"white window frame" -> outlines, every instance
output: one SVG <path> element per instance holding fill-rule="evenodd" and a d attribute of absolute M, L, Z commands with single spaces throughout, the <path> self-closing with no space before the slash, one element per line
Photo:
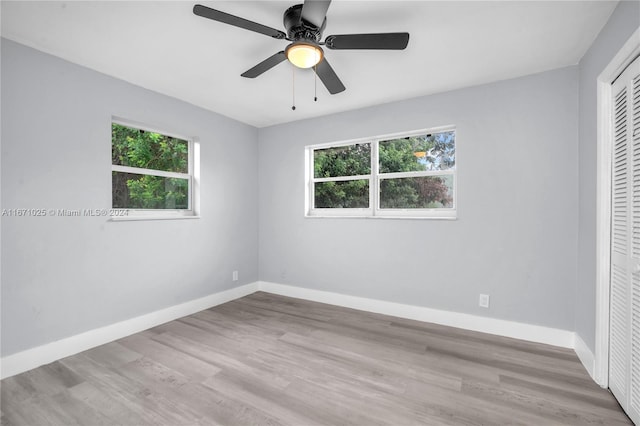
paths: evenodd
<path fill-rule="evenodd" d="M 135 209 L 111 208 L 111 219 L 115 221 L 126 220 L 184 219 L 199 218 L 199 203 L 200 147 L 197 137 L 188 137 L 175 133 L 166 131 L 141 123 L 116 117 L 112 117 L 110 124 L 110 132 L 113 123 L 131 128 L 159 134 L 186 141 L 188 145 L 188 173 L 169 172 L 160 170 L 124 166 L 111 164 L 111 172 L 120 172 L 171 178 L 188 179 L 188 209 Z M 113 188 L 111 190 L 111 206 L 113 206 Z"/>
<path fill-rule="evenodd" d="M 351 140 L 311 145 L 305 147 L 305 217 L 349 217 L 372 218 L 408 218 L 431 219 L 457 219 L 457 175 L 458 157 L 457 134 L 455 136 L 455 165 L 452 170 L 440 171 L 419 171 L 395 173 L 379 173 L 379 143 L 392 139 L 447 132 L 456 132 L 455 126 L 444 126 L 439 127 Z M 453 176 L 453 208 L 415 209 L 380 209 L 380 182 L 385 179 L 432 176 L 444 176 L 442 175 Z M 367 143 L 371 144 L 371 159 L 370 174 L 364 175 L 331 177 L 327 178 L 314 178 L 314 151 L 319 150 Z M 315 183 L 331 181 L 349 181 L 352 180 L 369 180 L 369 208 L 313 208 Z"/>

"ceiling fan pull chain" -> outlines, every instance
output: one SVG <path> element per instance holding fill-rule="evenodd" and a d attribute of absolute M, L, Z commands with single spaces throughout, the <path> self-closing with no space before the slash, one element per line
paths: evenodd
<path fill-rule="evenodd" d="M 291 109 L 295 111 L 296 108 L 295 103 L 295 67 L 291 67 L 292 71 L 292 107 Z"/>
<path fill-rule="evenodd" d="M 317 102 L 317 64 L 315 64 L 314 67 L 314 102 Z"/>

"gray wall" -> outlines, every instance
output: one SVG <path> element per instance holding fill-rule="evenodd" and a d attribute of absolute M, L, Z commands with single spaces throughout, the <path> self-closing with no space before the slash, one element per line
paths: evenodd
<path fill-rule="evenodd" d="M 609 20 L 579 64 L 580 73 L 579 108 L 579 221 L 579 243 L 577 268 L 578 278 L 575 293 L 575 330 L 591 350 L 595 348 L 596 249 L 596 179 L 597 113 L 596 84 L 597 78 L 632 34 L 640 25 L 640 1 L 621 1 Z"/>
<path fill-rule="evenodd" d="M 110 120 L 113 115 L 158 126 L 168 131 L 201 138 L 202 219 L 197 220 L 111 222 L 103 218 L 79 217 L 4 217 L 2 221 L 2 356 L 7 355 L 82 332 L 257 280 L 257 129 L 227 118 L 103 75 L 3 39 L 1 48 L 2 120 L 2 208 L 56 208 L 74 209 L 111 207 Z M 232 270 L 239 270 L 240 282 L 231 282 Z"/>
<path fill-rule="evenodd" d="M 573 330 L 576 274 L 578 186 L 577 115 L 578 69 L 571 67 L 527 77 L 262 129 L 259 133 L 260 243 L 259 259 L 261 280 L 341 293 Z M 304 218 L 304 149 L 305 145 L 439 126 L 456 125 L 457 131 L 459 220 L 325 219 Z M 491 294 L 490 310 L 478 308 L 478 293 Z"/>

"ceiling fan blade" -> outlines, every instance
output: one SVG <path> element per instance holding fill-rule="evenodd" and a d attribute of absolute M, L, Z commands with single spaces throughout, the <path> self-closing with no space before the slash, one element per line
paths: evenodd
<path fill-rule="evenodd" d="M 193 13 L 199 16 L 230 25 L 267 35 L 277 39 L 282 39 L 286 38 L 286 34 L 283 32 L 270 27 L 223 12 L 198 4 L 194 6 Z"/>
<path fill-rule="evenodd" d="M 312 24 L 318 28 L 321 28 L 326 16 L 331 0 L 305 0 L 303 6 L 301 14 L 302 19 Z"/>
<path fill-rule="evenodd" d="M 345 90 L 345 87 L 336 74 L 326 59 L 325 57 L 321 62 L 316 65 L 315 69 L 316 73 L 327 89 L 330 94 L 336 94 L 341 92 Z"/>
<path fill-rule="evenodd" d="M 243 77 L 250 78 L 254 78 L 258 76 L 272 68 L 282 62 L 286 60 L 286 56 L 284 50 L 273 55 L 240 75 Z"/>
<path fill-rule="evenodd" d="M 406 48 L 409 40 L 409 33 L 404 32 L 400 33 L 384 33 L 362 34 L 332 35 L 325 38 L 325 44 L 328 49 L 371 49 L 394 50 L 402 50 Z"/>

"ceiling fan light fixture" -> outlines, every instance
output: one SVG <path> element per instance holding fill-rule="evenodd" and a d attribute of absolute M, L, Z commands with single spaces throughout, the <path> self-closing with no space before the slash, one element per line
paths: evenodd
<path fill-rule="evenodd" d="M 294 65 L 300 68 L 311 68 L 318 64 L 323 58 L 323 50 L 317 45 L 307 42 L 297 42 L 289 45 L 285 51 L 287 59 Z"/>

